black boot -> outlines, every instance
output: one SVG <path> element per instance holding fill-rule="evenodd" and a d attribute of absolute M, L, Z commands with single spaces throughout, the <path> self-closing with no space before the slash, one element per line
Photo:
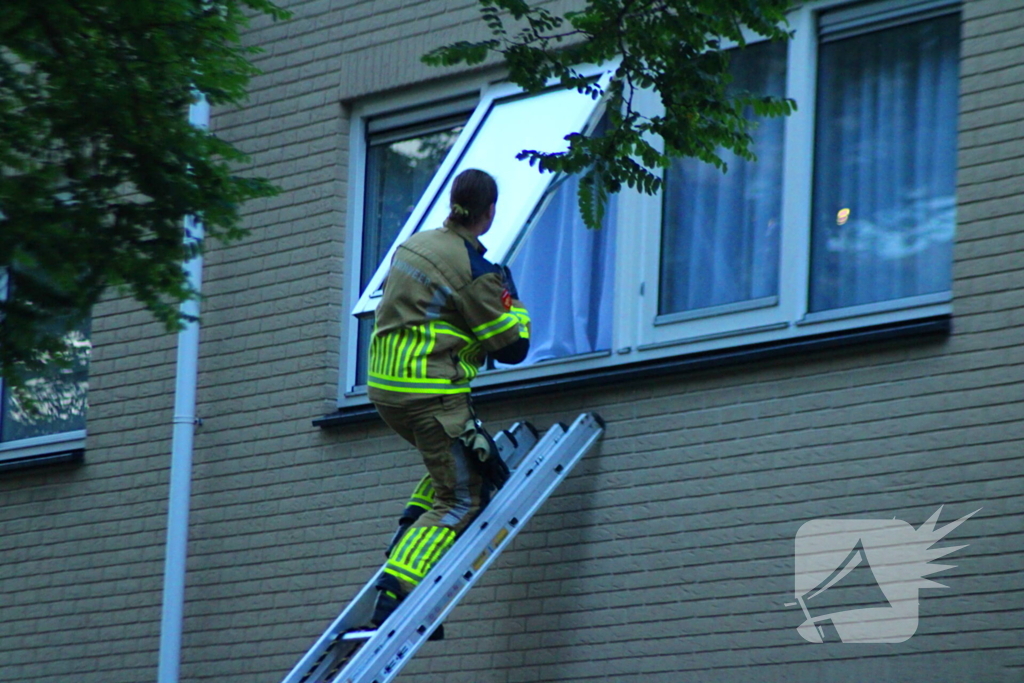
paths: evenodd
<path fill-rule="evenodd" d="M 378 595 L 375 605 L 373 616 L 371 618 L 371 623 L 376 627 L 381 627 L 386 620 L 397 608 L 402 603 L 402 598 L 395 593 L 389 590 L 381 590 Z"/>
<path fill-rule="evenodd" d="M 374 626 L 380 627 L 389 616 L 394 612 L 404 599 L 399 581 L 395 577 L 388 574 L 383 574 L 375 586 L 379 592 L 371 622 Z"/>

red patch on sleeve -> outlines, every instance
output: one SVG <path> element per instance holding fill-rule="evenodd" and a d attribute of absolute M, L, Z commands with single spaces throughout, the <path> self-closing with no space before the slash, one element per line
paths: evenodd
<path fill-rule="evenodd" d="M 501 297 L 502 303 L 506 311 L 510 310 L 512 307 L 512 298 L 510 293 L 507 288 L 503 290 Z"/>

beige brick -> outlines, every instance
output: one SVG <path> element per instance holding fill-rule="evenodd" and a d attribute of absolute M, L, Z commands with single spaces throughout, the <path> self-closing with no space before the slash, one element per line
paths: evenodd
<path fill-rule="evenodd" d="M 792 591 L 793 538 L 802 521 L 831 516 L 905 519 L 917 527 L 942 503 L 944 522 L 982 506 L 984 510 L 948 538 L 959 550 L 948 591 L 927 593 L 914 652 L 897 658 L 867 655 L 829 662 L 837 680 L 1003 680 L 1011 669 L 1016 623 L 1004 607 L 1020 596 L 1006 581 L 1024 560 L 1018 546 L 1024 409 L 1017 395 L 1024 371 L 1021 192 L 1024 13 L 1014 0 L 965 1 L 953 335 L 944 340 L 867 345 L 553 395 L 480 406 L 493 425 L 526 416 L 543 426 L 593 408 L 608 420 L 608 435 L 534 519 L 449 621 L 454 638 L 423 648 L 401 679 L 458 681 L 743 680 L 788 681 L 821 678 L 820 653 L 791 632 L 803 617 L 780 607 Z M 442 42 L 485 36 L 474 1 L 319 1 L 286 3 L 296 14 L 288 23 L 256 19 L 245 38 L 266 47 L 248 104 L 215 112 L 214 129 L 254 157 L 245 172 L 271 176 L 285 191 L 243 207 L 251 236 L 233 245 L 212 244 L 206 257 L 199 404 L 206 423 L 196 434 L 183 680 L 278 681 L 373 570 L 420 465 L 413 450 L 377 423 L 318 431 L 309 422 L 330 409 L 335 395 L 346 248 L 348 125 L 341 103 L 440 81 L 457 70 L 428 69 L 417 57 Z M 73 675 L 86 683 L 147 680 L 156 666 L 176 342 L 129 299 L 113 297 L 97 309 L 87 464 L 0 479 L 0 610 L 0 681 L 33 681 Z M 52 641 L 71 627 L 79 637 L 55 650 Z"/>

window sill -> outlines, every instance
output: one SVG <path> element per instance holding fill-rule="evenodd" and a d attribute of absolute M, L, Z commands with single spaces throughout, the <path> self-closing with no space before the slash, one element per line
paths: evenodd
<path fill-rule="evenodd" d="M 608 387 L 617 382 L 635 381 L 651 377 L 662 377 L 786 356 L 803 355 L 812 351 L 905 338 L 930 338 L 948 336 L 952 328 L 952 318 L 949 313 L 930 317 L 754 344 L 726 348 L 691 354 L 564 373 L 554 376 L 531 378 L 499 385 L 481 387 L 473 390 L 474 402 L 478 404 L 568 391 L 591 387 Z M 313 425 L 322 428 L 335 428 L 379 419 L 372 404 L 345 407 L 313 421 Z"/>
<path fill-rule="evenodd" d="M 80 463 L 84 457 L 86 434 L 84 430 L 21 440 L 0 445 L 0 472 L 64 463 Z"/>

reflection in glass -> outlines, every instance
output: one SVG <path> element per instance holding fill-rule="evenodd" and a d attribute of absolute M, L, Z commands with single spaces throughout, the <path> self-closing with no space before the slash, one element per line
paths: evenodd
<path fill-rule="evenodd" d="M 778 290 L 779 240 L 782 198 L 784 122 L 782 118 L 759 119 L 752 136 L 756 162 L 749 162 L 721 148 L 717 153 L 728 164 L 726 173 L 707 163 L 691 158 L 676 160 L 666 169 L 658 314 L 678 313 L 776 295 Z M 729 68 L 734 81 L 730 88 L 782 98 L 785 94 L 786 44 L 763 42 L 733 51 Z"/>
<path fill-rule="evenodd" d="M 957 119 L 959 18 L 954 15 L 821 44 L 820 50 L 814 185 L 810 311 L 819 311 L 946 291 L 951 287 L 952 244 L 955 222 L 955 183 Z"/>
<path fill-rule="evenodd" d="M 433 201 L 419 228 L 430 229 L 440 226 L 449 212 L 448 201 L 451 184 L 461 171 L 470 168 L 482 169 L 495 177 L 499 192 L 497 211 L 493 224 L 481 241 L 488 250 L 488 258 L 496 262 L 505 260 L 536 203 L 541 199 L 552 179 L 550 174 L 537 172 L 539 168 L 515 157 L 525 148 L 550 153 L 568 150 L 567 134 L 583 130 L 597 106 L 597 101 L 574 90 L 555 89 L 531 96 L 513 97 L 496 100 L 474 132 L 471 144 L 467 146 L 455 165 L 445 186 Z"/>
<path fill-rule="evenodd" d="M 463 127 L 461 123 L 448 125 L 441 130 L 395 140 L 376 142 L 371 138 L 367 152 L 360 290 L 364 288 L 378 267 L 446 155 L 454 144 Z"/>
<path fill-rule="evenodd" d="M 7 442 L 85 429 L 86 423 L 89 358 L 91 354 L 90 327 L 88 322 L 67 334 L 73 351 L 70 365 L 64 368 L 52 363 L 46 371 L 28 378 L 23 388 L 16 391 L 5 385 L 0 423 L 0 441 Z"/>
<path fill-rule="evenodd" d="M 378 141 L 370 139 L 367 153 L 360 288 L 364 289 L 377 269 L 429 183 L 463 128 L 462 119 L 440 123 L 441 128 L 404 137 L 391 135 Z M 356 385 L 366 384 L 369 341 L 373 326 L 373 315 L 358 318 L 358 345 L 356 375 Z"/>

